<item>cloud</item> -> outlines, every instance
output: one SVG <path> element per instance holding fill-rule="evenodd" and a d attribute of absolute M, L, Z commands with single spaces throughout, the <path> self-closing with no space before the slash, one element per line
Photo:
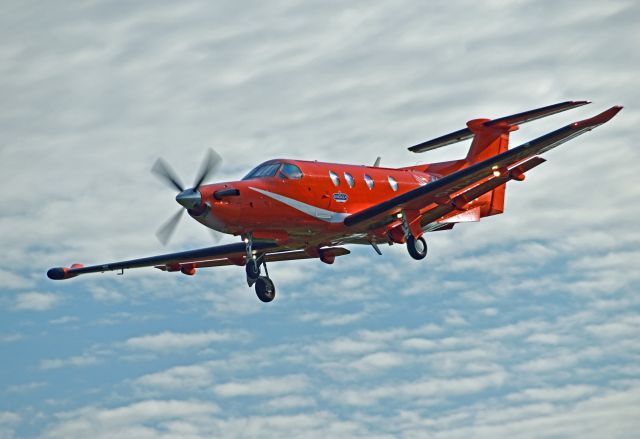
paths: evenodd
<path fill-rule="evenodd" d="M 51 438 L 84 437 L 107 438 L 112 436 L 113 432 L 117 432 L 122 437 L 156 437 L 160 434 L 165 434 L 169 437 L 174 437 L 186 434 L 194 429 L 202 430 L 204 424 L 211 421 L 211 416 L 218 412 L 219 408 L 211 402 L 171 400 L 159 400 L 152 399 L 137 402 L 114 408 L 107 408 L 90 406 L 74 411 L 60 414 L 58 423 L 50 427 L 43 437 Z"/>
<path fill-rule="evenodd" d="M 0 436 L 69 437 L 252 437 L 349 438 L 434 437 L 632 437 L 638 430 L 638 252 L 640 241 L 637 172 L 637 109 L 631 104 L 611 122 L 547 154 L 548 162 L 508 188 L 506 214 L 429 235 L 429 257 L 420 263 L 409 259 L 404 246 L 383 247 L 380 258 L 371 248 L 351 246 L 352 253 L 330 266 L 314 261 L 271 264 L 270 271 L 278 288 L 278 300 L 265 307 L 247 287 L 241 267 L 200 270 L 195 278 L 148 269 L 126 271 L 125 276 L 91 275 L 59 283 L 67 309 L 60 317 L 13 311 L 18 294 L 49 290 L 46 267 L 80 262 L 91 264 L 208 246 L 207 230 L 189 218 L 182 222 L 169 249 L 160 248 L 152 233 L 176 207 L 172 194 L 147 172 L 158 155 L 166 158 L 187 183 L 195 175 L 203 149 L 211 145 L 226 159 L 214 181 L 235 180 L 260 161 L 281 157 L 369 164 L 380 154 L 388 167 L 464 157 L 469 142 L 415 156 L 404 147 L 461 128 L 469 118 L 500 116 L 568 99 L 592 99 L 594 105 L 525 125 L 511 135 L 514 146 L 614 104 L 639 102 L 637 45 L 639 8 L 628 0 L 571 2 L 491 1 L 379 3 L 335 2 L 322 6 L 300 1 L 170 3 L 117 5 L 98 1 L 79 7 L 49 7 L 24 0 L 0 17 L 0 92 L 2 96 L 0 173 L 4 178 L 0 243 L 0 285 L 7 290 L 2 312 L 4 369 L 1 388 L 47 382 L 46 386 L 12 399 Z M 74 324 L 63 315 L 80 317 Z"/>
<path fill-rule="evenodd" d="M 97 364 L 100 360 L 97 356 L 86 354 L 77 356 L 73 356 L 68 358 L 46 359 L 41 360 L 40 365 L 40 369 L 45 370 L 53 369 L 57 369 L 70 366 L 75 367 L 84 367 Z"/>
<path fill-rule="evenodd" d="M 308 388 L 309 382 L 305 376 L 301 375 L 292 375 L 281 377 L 269 377 L 243 381 L 235 381 L 217 385 L 213 387 L 213 391 L 219 396 L 227 398 L 245 396 L 275 396 L 301 392 Z"/>
<path fill-rule="evenodd" d="M 274 411 L 283 411 L 287 410 L 307 408 L 316 406 L 317 404 L 314 398 L 306 396 L 296 395 L 290 395 L 276 398 L 274 398 L 268 401 L 264 406 L 266 409 Z"/>
<path fill-rule="evenodd" d="M 221 342 L 233 341 L 241 343 L 247 340 L 247 333 L 237 332 L 233 333 L 229 332 L 220 332 L 212 331 L 189 333 L 178 333 L 169 331 L 165 331 L 157 334 L 132 337 L 123 342 L 124 346 L 130 349 L 144 351 L 150 351 L 164 353 L 174 351 L 198 348 L 204 347 L 214 343 Z"/>
<path fill-rule="evenodd" d="M 61 297 L 51 293 L 28 292 L 26 293 L 21 293 L 17 294 L 14 302 L 13 309 L 19 311 L 45 311 L 54 307 L 63 300 Z"/>
<path fill-rule="evenodd" d="M 147 388 L 154 388 L 180 390 L 202 389 L 212 385 L 214 371 L 205 365 L 190 365 L 188 366 L 177 366 L 164 371 L 148 374 L 141 377 L 135 381 L 136 384 Z"/>
<path fill-rule="evenodd" d="M 11 385 L 6 389 L 7 393 L 24 393 L 32 391 L 46 386 L 48 384 L 45 382 L 29 382 L 31 383 L 19 384 Z"/>
<path fill-rule="evenodd" d="M 22 419 L 20 415 L 14 412 L 8 411 L 0 411 L 0 436 L 4 438 L 10 439 L 15 437 L 15 429 L 21 420 Z"/>
<path fill-rule="evenodd" d="M 18 333 L 14 333 L 12 334 L 0 334 L 0 342 L 4 343 L 15 342 L 20 340 L 24 338 L 24 335 Z"/>
<path fill-rule="evenodd" d="M 17 274 L 6 270 L 0 269 L 0 283 L 4 288 L 11 289 L 20 289 L 31 288 L 36 284 L 32 279 L 28 279 Z"/>
<path fill-rule="evenodd" d="M 552 402 L 557 401 L 567 401 L 581 399 L 587 396 L 593 395 L 598 389 L 596 386 L 588 385 L 571 385 L 567 386 L 550 388 L 533 388 L 527 389 L 512 395 L 508 395 L 506 399 L 515 400 L 536 400 Z"/>

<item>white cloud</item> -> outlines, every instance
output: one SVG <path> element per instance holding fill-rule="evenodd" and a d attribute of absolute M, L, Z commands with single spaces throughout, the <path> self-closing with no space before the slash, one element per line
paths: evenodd
<path fill-rule="evenodd" d="M 49 320 L 49 323 L 56 325 L 62 325 L 67 323 L 76 322 L 80 319 L 76 316 L 63 316 L 58 318 Z"/>
<path fill-rule="evenodd" d="M 350 324 L 360 320 L 366 316 L 367 312 L 359 312 L 355 313 L 336 314 L 332 313 L 305 313 L 299 316 L 299 320 L 304 322 L 317 321 L 324 326 L 340 326 Z"/>
<path fill-rule="evenodd" d="M 213 343 L 231 341 L 242 343 L 246 341 L 248 337 L 246 333 L 236 332 L 238 333 L 212 331 L 189 333 L 178 333 L 169 331 L 166 331 L 156 334 L 133 337 L 128 339 L 124 342 L 124 346 L 131 349 L 144 351 L 165 352 L 205 347 Z"/>
<path fill-rule="evenodd" d="M 12 313 L 15 295 L 52 285 L 41 268 L 76 262 L 97 263 L 209 245 L 205 229 L 190 219 L 184 220 L 168 250 L 158 246 L 152 232 L 176 206 L 173 195 L 146 172 L 157 156 L 165 156 L 188 183 L 206 146 L 213 145 L 226 159 L 215 180 L 233 180 L 260 161 L 278 156 L 370 164 L 382 151 L 384 165 L 397 166 L 462 157 L 467 143 L 416 156 L 403 147 L 460 128 L 469 118 L 499 116 L 567 99 L 588 98 L 596 104 L 521 127 L 511 138 L 514 145 L 594 113 L 610 104 L 640 102 L 636 58 L 638 7 L 628 0 L 570 2 L 494 1 L 489 2 L 377 4 L 338 3 L 320 8 L 306 2 L 157 4 L 152 7 L 95 2 L 81 7 L 48 7 L 24 1 L 0 17 L 0 91 L 6 111 L 1 111 L 0 173 L 8 183 L 0 188 L 5 208 L 0 215 L 1 243 L 0 285 L 10 289 L 2 319 L 12 330 L 4 336 L 13 383 L 50 383 L 14 403 L 7 437 L 18 431 L 52 437 L 259 437 L 382 437 L 562 437 L 632 437 L 638 430 L 637 352 L 639 205 L 637 129 L 638 111 L 632 104 L 610 123 L 547 154 L 549 162 L 507 189 L 507 213 L 429 236 L 430 257 L 423 263 L 410 260 L 403 246 L 384 247 L 382 258 L 363 246 L 329 267 L 316 261 L 270 265 L 279 299 L 267 307 L 257 301 L 239 267 L 202 270 L 193 278 L 148 269 L 60 282 L 80 319 L 71 325 L 25 313 Z M 68 358 L 44 359 L 50 350 L 64 342 Z M 207 329 L 175 332 L 174 319 Z M 63 413 L 59 407 L 80 407 L 90 397 L 94 405 Z M 174 400 L 195 395 L 211 401 Z M 158 400 L 135 400 L 150 393 Z"/>
<path fill-rule="evenodd" d="M 15 273 L 6 270 L 0 269 L 0 283 L 4 288 L 11 289 L 20 289 L 31 288 L 36 284 L 32 279 L 28 279 Z"/>
<path fill-rule="evenodd" d="M 599 389 L 595 386 L 591 385 L 570 385 L 566 386 L 549 388 L 534 388 L 526 389 L 516 394 L 508 395 L 506 399 L 515 400 L 535 400 L 552 402 L 559 401 L 567 401 L 579 399 L 589 396 L 595 393 Z"/>
<path fill-rule="evenodd" d="M 41 360 L 40 365 L 40 369 L 46 370 L 49 369 L 56 369 L 69 366 L 78 367 L 84 367 L 88 366 L 93 365 L 99 362 L 100 360 L 97 356 L 86 354 L 77 356 L 73 356 L 68 358 L 46 359 Z"/>
<path fill-rule="evenodd" d="M 198 430 L 202 429 L 204 423 L 211 421 L 211 416 L 220 410 L 216 405 L 208 402 L 171 400 L 146 400 L 114 408 L 85 407 L 76 411 L 59 414 L 59 422 L 49 428 L 43 437 L 54 438 L 83 437 L 104 438 L 112 437 L 115 432 L 120 437 L 158 437 L 158 434 L 165 434 L 169 437 L 187 433 L 183 430 L 191 424 Z M 152 422 L 156 427 L 152 427 Z"/>
<path fill-rule="evenodd" d="M 5 343 L 13 342 L 18 341 L 24 338 L 25 337 L 21 334 L 17 333 L 12 333 L 14 334 L 0 334 L 0 342 Z"/>
<path fill-rule="evenodd" d="M 212 384 L 213 380 L 213 372 L 212 368 L 205 365 L 191 365 L 187 366 L 177 366 L 164 371 L 148 374 L 136 379 L 135 384 L 145 387 L 156 389 L 168 389 L 181 390 L 202 389 Z"/>
<path fill-rule="evenodd" d="M 8 387 L 6 391 L 9 393 L 24 393 L 32 391 L 46 386 L 48 384 L 45 382 L 31 382 L 23 384 L 15 384 Z"/>
<path fill-rule="evenodd" d="M 214 386 L 213 390 L 218 396 L 225 397 L 252 396 L 275 396 L 301 392 L 308 388 L 309 382 L 305 376 L 301 375 L 292 375 L 281 377 L 272 377 L 260 378 L 252 380 L 230 382 Z"/>
<path fill-rule="evenodd" d="M 264 406 L 266 408 L 273 411 L 280 411 L 305 408 L 309 407 L 313 407 L 317 405 L 316 401 L 312 397 L 297 395 L 290 395 L 281 397 L 274 398 L 265 403 Z"/>
<path fill-rule="evenodd" d="M 17 436 L 15 436 L 15 429 L 21 420 L 21 416 L 17 413 L 8 411 L 0 411 L 0 437 L 10 439 Z"/>
<path fill-rule="evenodd" d="M 61 297 L 55 294 L 49 293 L 28 292 L 30 293 L 21 293 L 17 294 L 13 305 L 13 309 L 19 311 L 46 311 L 54 307 L 63 300 Z"/>
<path fill-rule="evenodd" d="M 60 296 L 50 293 L 28 292 L 26 293 L 20 293 L 16 295 L 15 301 L 13 307 L 14 310 L 23 311 L 45 311 L 50 309 L 57 305 L 62 300 Z"/>

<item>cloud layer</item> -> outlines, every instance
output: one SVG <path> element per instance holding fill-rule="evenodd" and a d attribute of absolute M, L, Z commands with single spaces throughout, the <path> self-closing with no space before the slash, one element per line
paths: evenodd
<path fill-rule="evenodd" d="M 638 58 L 640 8 L 633 1 L 479 2 L 292 2 L 142 2 L 127 6 L 106 2 L 44 4 L 27 1 L 4 7 L 0 19 L 0 173 L 2 177 L 0 223 L 0 350 L 4 372 L 0 378 L 0 437 L 265 437 L 433 438 L 632 437 L 640 427 L 640 328 L 638 196 Z M 379 154 L 387 167 L 462 157 L 466 144 L 416 156 L 404 147 L 463 127 L 467 119 L 504 115 L 569 99 L 590 99 L 595 104 L 523 127 L 512 135 L 514 145 L 618 103 L 627 106 L 615 120 L 549 153 L 547 163 L 507 190 L 507 214 L 429 236 L 429 258 L 423 263 L 410 260 L 402 246 L 384 247 L 382 257 L 363 247 L 329 267 L 309 260 L 269 266 L 279 297 L 268 307 L 258 302 L 237 267 L 204 270 L 193 278 L 151 269 L 127 272 L 125 276 L 97 275 L 54 285 L 43 276 L 48 267 L 77 262 L 100 263 L 162 252 L 152 232 L 175 210 L 174 195 L 148 173 L 157 156 L 164 156 L 188 182 L 195 174 L 204 149 L 212 145 L 226 160 L 215 180 L 236 179 L 263 159 L 286 157 L 370 164 Z M 208 233 L 192 221 L 183 221 L 170 248 L 175 250 L 209 245 Z"/>

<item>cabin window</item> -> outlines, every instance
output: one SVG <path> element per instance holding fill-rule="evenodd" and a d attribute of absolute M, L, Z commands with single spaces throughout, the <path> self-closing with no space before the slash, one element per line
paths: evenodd
<path fill-rule="evenodd" d="M 372 178 L 369 175 L 365 174 L 364 177 L 366 184 L 370 190 L 372 190 L 374 186 L 374 182 Z"/>
<path fill-rule="evenodd" d="M 346 181 L 350 188 L 353 188 L 355 184 L 355 182 L 351 174 L 345 172 L 344 175 Z"/>
<path fill-rule="evenodd" d="M 393 191 L 397 191 L 398 189 L 398 184 L 396 180 L 393 177 L 389 176 L 388 179 L 388 181 Z"/>
<path fill-rule="evenodd" d="M 340 179 L 338 175 L 332 171 L 329 171 L 329 175 L 332 181 L 335 186 L 339 186 L 340 184 Z"/>
<path fill-rule="evenodd" d="M 301 179 L 303 175 L 299 167 L 293 164 L 285 163 L 282 167 L 280 173 L 282 178 L 297 179 Z"/>

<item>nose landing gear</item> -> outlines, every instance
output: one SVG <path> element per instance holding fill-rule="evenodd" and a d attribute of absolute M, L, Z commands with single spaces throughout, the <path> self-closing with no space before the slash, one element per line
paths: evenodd
<path fill-rule="evenodd" d="M 256 296 L 263 302 L 270 302 L 275 298 L 276 290 L 273 282 L 269 277 L 265 256 L 264 254 L 257 255 L 253 253 L 252 244 L 253 246 L 253 238 L 251 233 L 248 233 L 244 241 L 246 245 L 246 262 L 245 267 L 247 279 L 247 284 L 251 286 L 255 285 Z M 264 267 L 265 275 L 267 276 L 261 276 L 261 266 Z"/>

